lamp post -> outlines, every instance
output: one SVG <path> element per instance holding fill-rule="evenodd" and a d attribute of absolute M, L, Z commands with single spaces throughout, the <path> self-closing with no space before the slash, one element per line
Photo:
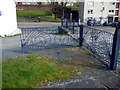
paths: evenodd
<path fill-rule="evenodd" d="M 120 24 L 120 0 L 119 2 L 119 9 L 118 20 Z"/>

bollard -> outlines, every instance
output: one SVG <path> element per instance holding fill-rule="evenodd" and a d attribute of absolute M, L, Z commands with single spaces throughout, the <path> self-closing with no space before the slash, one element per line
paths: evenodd
<path fill-rule="evenodd" d="M 112 53 L 110 64 L 110 69 L 112 70 L 116 70 L 117 68 L 117 64 L 119 53 L 119 46 L 120 32 L 120 24 L 119 22 L 118 26 L 117 26 L 115 31 L 113 40 Z"/>
<path fill-rule="evenodd" d="M 79 36 L 79 45 L 82 46 L 83 40 L 83 25 L 80 25 Z"/>

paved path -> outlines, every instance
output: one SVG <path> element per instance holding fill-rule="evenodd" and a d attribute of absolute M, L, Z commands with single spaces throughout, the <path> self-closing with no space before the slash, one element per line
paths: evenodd
<path fill-rule="evenodd" d="M 20 36 L 17 36 L 13 37 L 8 37 L 2 38 L 2 57 L 6 59 L 9 58 L 15 58 L 20 55 L 22 54 L 21 49 L 21 47 Z"/>
<path fill-rule="evenodd" d="M 50 26 L 60 26 L 62 24 L 58 22 L 57 23 L 55 22 L 46 22 L 34 23 L 23 23 L 21 22 L 20 24 L 20 22 L 17 24 L 19 28 L 22 27 L 40 27 L 47 26 L 45 27 Z"/>

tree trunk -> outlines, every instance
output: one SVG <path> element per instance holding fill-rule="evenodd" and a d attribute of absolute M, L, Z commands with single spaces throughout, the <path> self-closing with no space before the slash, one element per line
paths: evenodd
<path fill-rule="evenodd" d="M 56 12 L 55 15 L 55 21 L 57 17 L 57 16 Z"/>

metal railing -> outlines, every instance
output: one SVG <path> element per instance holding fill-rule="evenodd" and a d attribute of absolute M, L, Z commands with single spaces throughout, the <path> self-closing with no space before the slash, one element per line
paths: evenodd
<path fill-rule="evenodd" d="M 74 34 L 75 22 L 75 20 L 71 20 L 66 18 L 63 19 L 63 17 L 61 21 L 61 26 L 67 28 L 67 29 L 72 31 L 73 35 Z"/>
<path fill-rule="evenodd" d="M 118 60 L 119 53 L 119 49 L 120 33 L 120 23 L 116 29 L 114 34 L 108 32 L 93 28 L 86 26 L 80 25 L 80 31 L 79 36 L 80 34 L 79 43 L 81 47 L 82 45 L 88 49 L 90 51 L 96 56 L 98 56 L 96 57 L 100 59 L 99 60 L 103 62 L 103 63 L 109 67 L 111 68 L 109 69 L 116 70 L 120 65 L 120 60 Z"/>

